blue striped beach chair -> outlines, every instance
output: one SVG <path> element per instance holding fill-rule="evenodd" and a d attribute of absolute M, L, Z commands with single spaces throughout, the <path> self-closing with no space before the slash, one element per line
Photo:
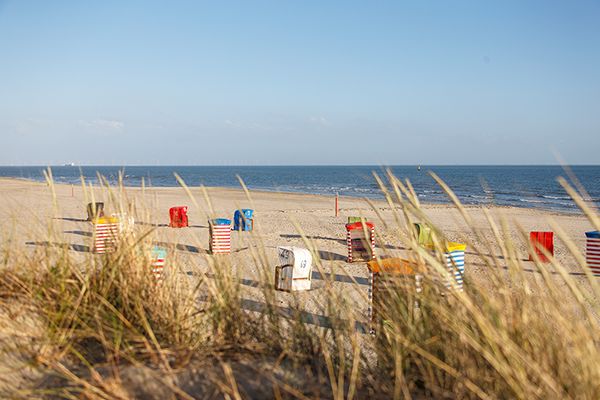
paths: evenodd
<path fill-rule="evenodd" d="M 586 232 L 586 260 L 587 266 L 590 270 L 593 275 L 600 277 L 600 231 L 594 231 L 590 232 Z"/>
<path fill-rule="evenodd" d="M 453 279 L 446 283 L 447 289 L 455 289 L 463 292 L 463 280 L 465 272 L 465 255 L 466 245 L 464 244 L 453 242 L 449 242 L 445 245 L 443 254 L 446 265 L 450 274 Z M 433 245 L 428 246 L 432 250 L 434 250 Z"/>

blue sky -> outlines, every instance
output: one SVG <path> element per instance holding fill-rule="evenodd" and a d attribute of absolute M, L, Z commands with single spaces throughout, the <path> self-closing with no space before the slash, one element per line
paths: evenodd
<path fill-rule="evenodd" d="M 600 1 L 543 1 L 461 2 L 279 1 L 201 2 L 101 1 L 0 1 L 0 165 L 81 163 L 86 164 L 218 165 L 225 164 L 544 164 L 557 162 L 556 153 L 571 164 L 600 164 Z"/>

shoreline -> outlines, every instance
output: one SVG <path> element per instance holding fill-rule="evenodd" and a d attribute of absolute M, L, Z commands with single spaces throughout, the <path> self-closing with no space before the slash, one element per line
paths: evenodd
<path fill-rule="evenodd" d="M 584 213 L 578 208 L 573 209 L 573 211 L 559 210 L 551 208 L 518 206 L 514 205 L 484 204 L 469 204 L 462 203 L 462 206 L 467 209 L 476 210 L 486 209 L 491 210 L 524 210 L 533 211 L 545 214 L 559 216 L 584 216 Z M 272 194 L 280 196 L 297 196 L 318 199 L 327 199 L 334 200 L 335 194 L 327 194 L 287 191 L 248 188 L 249 192 L 263 195 Z M 390 208 L 385 198 L 374 198 L 344 195 L 339 195 L 339 198 L 344 200 L 370 202 L 380 204 L 385 208 Z M 13 184 L 22 183 L 47 186 L 46 182 L 33 179 L 14 177 L 0 177 L 0 185 L 4 182 Z M 189 189 L 198 189 L 204 187 L 208 191 L 220 191 L 229 192 L 237 194 L 244 193 L 243 187 L 217 186 L 188 186 Z M 455 209 L 456 207 L 452 202 L 442 203 L 430 202 L 419 200 L 423 207 L 429 209 Z M 144 190 L 161 191 L 169 192 L 183 189 L 183 186 L 145 186 Z M 81 188 L 81 184 L 74 184 L 59 182 L 54 182 L 54 185 L 61 187 L 74 187 Z M 123 185 L 124 189 L 142 190 L 142 186 L 133 186 Z M 352 209 L 354 208 L 340 207 L 340 209 Z"/>

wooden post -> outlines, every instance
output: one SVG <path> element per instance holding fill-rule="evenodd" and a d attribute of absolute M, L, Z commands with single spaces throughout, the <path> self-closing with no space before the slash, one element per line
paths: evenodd
<path fill-rule="evenodd" d="M 339 215 L 339 204 L 338 193 L 336 193 L 335 202 L 335 216 L 338 217 Z"/>
<path fill-rule="evenodd" d="M 74 188 L 72 183 L 71 188 L 71 194 L 73 198 L 74 196 Z"/>

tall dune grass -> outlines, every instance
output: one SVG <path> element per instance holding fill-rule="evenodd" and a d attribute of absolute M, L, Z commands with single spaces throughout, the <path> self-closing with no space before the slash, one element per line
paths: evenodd
<path fill-rule="evenodd" d="M 449 398 L 596 399 L 600 393 L 599 284 L 588 274 L 585 284 L 575 280 L 568 268 L 552 257 L 550 266 L 535 260 L 536 275 L 528 273 L 505 222 L 487 213 L 489 225 L 485 231 L 477 228 L 452 191 L 435 175 L 476 239 L 468 245 L 473 258 L 485 264 L 485 281 L 470 279 L 468 263 L 464 292 L 448 291 L 443 283 L 447 273 L 441 250 L 446 237 L 429 221 L 410 184 L 390 175 L 376 178 L 394 215 L 392 224 L 377 220 L 379 237 L 394 238 L 394 246 L 405 248 L 424 276 L 423 291 L 417 294 L 410 286 L 399 289 L 378 305 L 384 321 L 372 336 L 368 331 L 366 289 L 355 283 L 335 285 L 325 272 L 332 272 L 321 262 L 314 242 L 295 224 L 304 244 L 314 253 L 315 267 L 326 278 L 321 289 L 303 294 L 287 294 L 283 305 L 273 286 L 274 260 L 269 259 L 259 231 L 249 237 L 247 262 L 258 269 L 260 284 L 251 296 L 242 284 L 244 265 L 232 265 L 228 256 L 204 255 L 209 270 L 190 278 L 178 267 L 184 263 L 174 250 L 169 253 L 169 266 L 160 285 L 149 273 L 149 248 L 156 240 L 156 227 L 138 224 L 132 232 L 120 238 L 117 252 L 101 256 L 87 253 L 76 256 L 63 242 L 54 220 L 46 225 L 48 245 L 29 252 L 8 241 L 2 250 L 0 276 L 0 347 L 5 361 L 0 372 L 0 395 L 13 398 L 85 398 L 96 399 L 159 398 Z M 133 213 L 138 221 L 150 220 L 144 202 L 136 204 L 121 183 L 113 188 L 102 178 L 102 188 L 93 188 L 81 180 L 86 202 L 97 199 L 100 189 L 113 211 Z M 412 226 L 417 220 L 433 225 L 436 253 L 418 246 Z M 575 260 L 579 271 L 586 271 L 583 252 L 566 236 L 559 225 L 553 228 Z M 561 181 L 594 227 L 600 229 L 598 215 L 566 181 Z M 182 186 L 196 206 L 205 205 L 207 217 L 213 213 L 207 193 L 198 199 L 182 180 Z M 310 296 L 323 318 L 317 320 L 302 307 Z M 344 273 L 344 263 L 337 263 L 333 272 Z M 378 255 L 384 258 L 393 254 L 380 248 Z M 49 191 L 54 191 L 54 184 L 48 172 Z M 347 294 L 353 291 L 359 306 Z"/>

